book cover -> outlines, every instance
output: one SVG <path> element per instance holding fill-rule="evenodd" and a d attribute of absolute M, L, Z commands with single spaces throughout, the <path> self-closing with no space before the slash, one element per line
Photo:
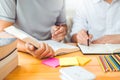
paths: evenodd
<path fill-rule="evenodd" d="M 15 38 L 0 38 L 0 60 L 1 60 L 6 57 L 13 51 L 16 49 L 17 43 L 17 39 Z"/>
<path fill-rule="evenodd" d="M 18 63 L 18 59 L 17 50 L 16 50 L 13 52 L 8 56 L 0 61 L 0 80 L 2 80 L 12 71 L 17 67 Z"/>

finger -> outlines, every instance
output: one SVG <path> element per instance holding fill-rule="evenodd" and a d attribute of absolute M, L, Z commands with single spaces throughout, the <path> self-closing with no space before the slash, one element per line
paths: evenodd
<path fill-rule="evenodd" d="M 77 35 L 77 39 L 80 44 L 87 45 L 87 40 L 83 35 L 82 33 L 78 33 Z"/>
<path fill-rule="evenodd" d="M 39 57 L 40 59 L 45 58 L 46 58 L 46 55 L 50 53 L 50 50 L 47 44 L 45 44 L 45 50 Z"/>
<path fill-rule="evenodd" d="M 45 43 L 40 43 L 40 48 L 37 49 L 34 54 L 35 54 L 35 57 L 39 58 L 40 55 L 44 52 L 46 47 L 45 48 Z"/>
<path fill-rule="evenodd" d="M 25 44 L 26 49 L 25 47 L 26 52 L 27 52 L 34 56 L 34 53 L 36 49 L 32 44 L 28 43 Z"/>
<path fill-rule="evenodd" d="M 53 50 L 50 46 L 49 48 L 50 50 L 49 54 L 48 54 L 44 57 L 54 57 L 55 55 Z"/>
<path fill-rule="evenodd" d="M 89 34 L 89 39 L 92 39 L 93 37 L 93 35 L 91 34 Z"/>
<path fill-rule="evenodd" d="M 88 39 L 89 37 L 86 30 L 81 30 L 81 34 L 84 39 Z"/>
<path fill-rule="evenodd" d="M 35 48 L 32 44 L 28 43 L 27 44 L 26 42 L 25 47 L 31 51 L 35 50 Z"/>
<path fill-rule="evenodd" d="M 62 34 L 60 33 L 65 33 L 66 31 L 65 27 L 61 27 L 63 26 L 59 27 L 59 28 L 55 33 L 55 35 Z"/>

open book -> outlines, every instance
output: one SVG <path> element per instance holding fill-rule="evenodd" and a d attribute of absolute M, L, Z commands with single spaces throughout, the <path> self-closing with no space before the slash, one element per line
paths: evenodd
<path fill-rule="evenodd" d="M 80 48 L 84 55 L 85 54 L 107 54 L 120 53 L 120 44 L 91 44 L 90 46 L 82 45 L 81 46 L 78 42 L 78 47 Z"/>
<path fill-rule="evenodd" d="M 36 47 L 39 48 L 39 42 L 42 42 L 40 41 L 39 41 L 33 37 L 21 30 L 16 28 L 17 27 L 11 26 L 10 27 L 3 29 L 10 34 L 14 35 L 16 37 L 21 40 L 25 42 L 28 42 L 32 44 Z M 78 47 L 66 44 L 51 40 L 47 40 L 45 41 L 41 41 L 44 42 L 51 46 L 55 52 L 56 54 L 54 55 L 59 55 L 72 52 L 78 51 L 80 49 Z"/>

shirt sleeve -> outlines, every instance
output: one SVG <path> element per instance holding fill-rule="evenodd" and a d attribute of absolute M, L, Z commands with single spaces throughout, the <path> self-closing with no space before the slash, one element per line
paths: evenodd
<path fill-rule="evenodd" d="M 17 0 L 0 0 L 0 20 L 3 20 L 11 22 L 15 22 L 16 8 L 16 6 L 15 1 Z"/>
<path fill-rule="evenodd" d="M 73 18 L 73 24 L 70 35 L 72 36 L 73 35 L 77 33 L 82 29 L 86 29 L 87 27 L 87 21 L 86 10 L 84 6 L 84 3 L 82 1 L 84 0 L 80 0 L 81 2 L 76 5 L 78 5 L 75 11 L 75 16 Z"/>
<path fill-rule="evenodd" d="M 66 24 L 66 17 L 65 8 L 65 4 L 64 0 L 63 0 L 63 4 L 62 9 L 61 8 L 60 14 L 57 19 L 56 24 Z"/>

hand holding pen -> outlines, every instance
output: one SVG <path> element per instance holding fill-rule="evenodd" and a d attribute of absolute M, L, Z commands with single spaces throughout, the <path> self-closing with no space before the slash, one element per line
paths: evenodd
<path fill-rule="evenodd" d="M 66 34 L 67 34 L 67 26 L 65 25 L 59 24 L 61 25 L 58 25 L 52 26 L 51 33 L 52 38 L 51 39 L 53 40 L 60 41 L 64 39 Z"/>
<path fill-rule="evenodd" d="M 90 33 L 86 30 L 83 29 L 79 31 L 76 36 L 77 42 L 83 45 L 85 45 L 89 46 L 91 42 L 90 41 L 92 38 L 92 34 L 88 34 Z"/>

